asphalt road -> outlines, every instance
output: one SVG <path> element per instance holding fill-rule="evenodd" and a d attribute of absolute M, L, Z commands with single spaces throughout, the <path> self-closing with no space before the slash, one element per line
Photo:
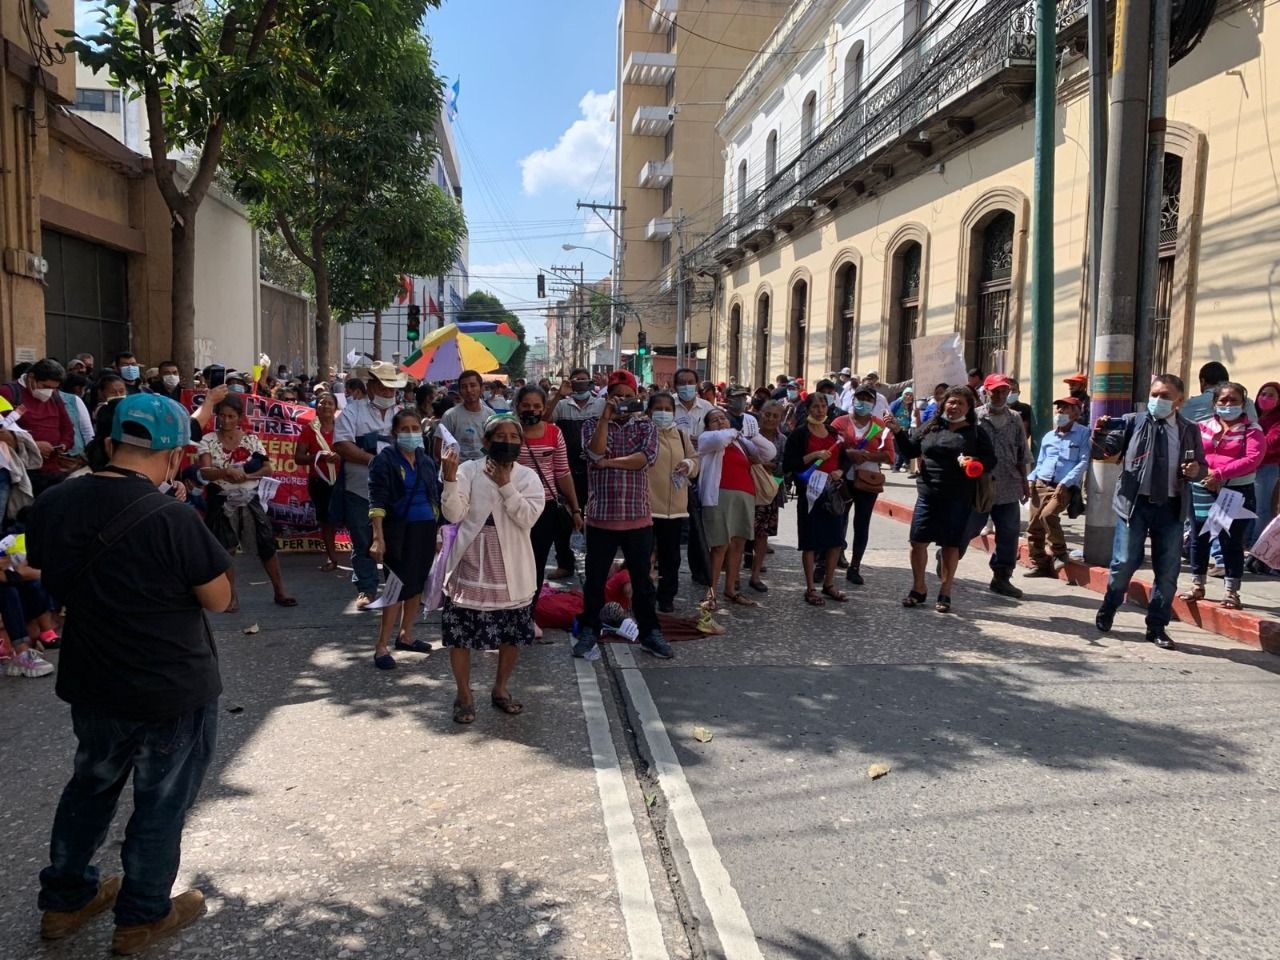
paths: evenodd
<path fill-rule="evenodd" d="M 1280 661 L 1177 624 L 1170 629 L 1182 649 L 1168 653 L 1143 642 L 1140 611 L 1121 613 L 1114 634 L 1099 638 L 1091 624 L 1098 596 L 1056 581 L 1021 581 L 1035 597 L 1016 604 L 988 592 L 985 554 L 967 556 L 952 616 L 899 605 L 908 585 L 904 525 L 877 518 L 855 602 L 811 611 L 801 600 L 803 581 L 784 513 L 784 532 L 769 562 L 771 590 L 760 609 L 721 613 L 729 635 L 681 647 L 672 663 L 634 658 L 754 936 L 754 946 L 724 952 L 708 904 L 721 898 L 690 864 L 699 851 L 678 853 L 711 956 L 860 960 L 965 960 L 1048 956 L 1064 960 L 1280 957 L 1275 902 L 1280 873 L 1272 854 L 1280 842 L 1280 750 L 1272 734 Z M 888 763 L 890 774 L 872 781 L 867 767 Z M 713 732 L 710 743 L 693 737 L 695 724 Z"/>

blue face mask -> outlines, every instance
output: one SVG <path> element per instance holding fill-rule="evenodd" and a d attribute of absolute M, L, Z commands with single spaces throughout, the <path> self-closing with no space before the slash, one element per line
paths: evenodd
<path fill-rule="evenodd" d="M 1221 419 L 1231 421 L 1237 419 L 1242 415 L 1243 409 L 1242 405 L 1229 405 L 1227 406 L 1216 406 L 1216 413 Z"/>
<path fill-rule="evenodd" d="M 858 400 L 853 403 L 853 410 L 855 414 L 863 416 L 870 415 L 875 406 L 870 402 Z"/>
<path fill-rule="evenodd" d="M 228 384 L 228 393 L 243 394 L 246 392 L 246 387 L 240 384 Z"/>
<path fill-rule="evenodd" d="M 794 402 L 798 399 L 799 395 L 798 391 L 794 390 L 787 390 L 787 396 L 789 400 Z"/>
<path fill-rule="evenodd" d="M 650 414 L 650 418 L 657 427 L 661 429 L 669 428 L 674 425 L 675 415 L 673 411 L 659 410 L 655 410 Z"/>
<path fill-rule="evenodd" d="M 120 370 L 121 376 L 127 381 L 134 381 L 139 379 L 140 375 L 140 367 L 137 365 L 125 365 Z"/>
<path fill-rule="evenodd" d="M 676 387 L 678 397 L 685 402 L 689 402 L 696 399 L 697 393 L 696 385 L 680 385 Z"/>
<path fill-rule="evenodd" d="M 396 440 L 400 449 L 406 452 L 411 452 L 424 448 L 424 439 L 422 433 L 402 433 L 397 435 Z"/>
<path fill-rule="evenodd" d="M 1150 397 L 1148 403 L 1148 410 L 1150 415 L 1157 419 L 1166 419 L 1173 411 L 1173 402 L 1166 398 L 1162 398 Z"/>

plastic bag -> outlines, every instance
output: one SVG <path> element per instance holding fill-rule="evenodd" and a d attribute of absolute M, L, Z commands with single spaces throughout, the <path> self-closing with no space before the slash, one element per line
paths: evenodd
<path fill-rule="evenodd" d="M 447 570 L 457 537 L 458 529 L 457 524 L 447 524 L 441 528 L 441 544 L 434 558 L 423 596 L 423 612 L 427 613 L 441 608 L 443 604 L 443 587 Z"/>

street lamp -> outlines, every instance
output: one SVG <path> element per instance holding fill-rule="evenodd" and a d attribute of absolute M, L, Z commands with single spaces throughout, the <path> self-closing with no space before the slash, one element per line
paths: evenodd
<path fill-rule="evenodd" d="M 563 251 L 583 250 L 593 252 L 605 257 L 613 261 L 612 255 L 598 249 L 586 246 L 582 246 L 569 243 L 562 244 Z"/>

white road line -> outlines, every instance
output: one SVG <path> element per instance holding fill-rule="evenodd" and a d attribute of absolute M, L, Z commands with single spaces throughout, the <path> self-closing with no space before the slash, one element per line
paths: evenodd
<path fill-rule="evenodd" d="M 632 960 L 669 960 L 637 831 L 593 665 L 580 659 L 574 661 L 596 777 Z"/>
<path fill-rule="evenodd" d="M 614 651 L 652 757 L 662 789 L 689 857 L 691 866 L 715 928 L 726 960 L 763 960 L 753 929 L 710 834 L 708 827 L 686 778 L 665 727 L 642 674 L 636 666 L 630 648 L 617 644 Z"/>

